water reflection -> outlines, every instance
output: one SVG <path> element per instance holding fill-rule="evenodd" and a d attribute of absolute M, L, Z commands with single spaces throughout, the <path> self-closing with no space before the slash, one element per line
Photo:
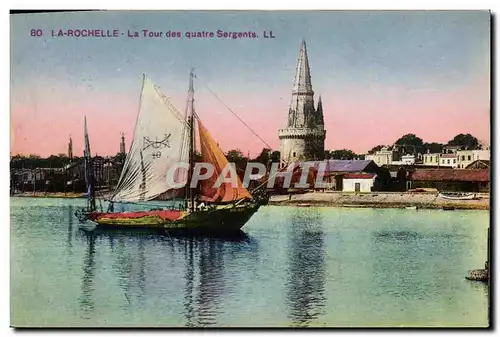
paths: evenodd
<path fill-rule="evenodd" d="M 79 300 L 80 307 L 84 313 L 83 318 L 89 319 L 91 313 L 94 309 L 94 301 L 93 297 L 94 285 L 93 287 L 95 272 L 95 245 L 96 243 L 95 236 L 89 235 L 87 238 L 87 248 L 84 259 L 82 279 L 81 288 L 81 294 Z"/>
<path fill-rule="evenodd" d="M 73 254 L 72 247 L 73 249 L 73 241 L 72 243 L 73 237 L 73 215 L 74 217 L 73 210 L 73 206 L 69 204 L 67 214 L 68 218 L 68 222 L 67 241 L 67 255 L 71 257 Z"/>
<path fill-rule="evenodd" d="M 198 264 L 199 272 L 199 282 L 197 288 L 197 297 L 196 301 L 198 311 L 197 315 L 197 326 L 205 326 L 215 324 L 220 302 L 220 298 L 224 292 L 224 273 L 223 250 L 223 245 L 221 241 L 208 238 L 199 240 L 197 243 L 200 255 Z"/>
<path fill-rule="evenodd" d="M 325 281 L 326 283 L 325 270 L 324 233 L 321 226 L 322 219 L 321 214 L 316 210 L 310 209 L 306 211 L 299 210 L 295 213 L 290 224 L 290 230 L 288 250 L 288 264 L 286 289 L 287 299 L 287 304 L 289 308 L 289 317 L 295 326 L 308 326 L 310 322 L 322 315 L 325 302 Z"/>
<path fill-rule="evenodd" d="M 185 268 L 184 279 L 186 283 L 184 293 L 184 305 L 186 324 L 187 327 L 194 327 L 193 321 L 194 317 L 193 297 L 194 285 L 194 249 L 193 247 L 194 243 L 192 238 L 186 239 L 185 250 Z"/>
<path fill-rule="evenodd" d="M 87 241 L 88 251 L 85 257 L 82 281 L 82 298 L 80 307 L 87 314 L 94 309 L 93 294 L 93 279 L 95 275 L 94 259 L 96 242 L 98 246 L 109 244 L 110 251 L 114 257 L 112 267 L 124 296 L 123 309 L 127 312 L 134 312 L 136 306 L 144 305 L 141 300 L 160 296 L 171 299 L 182 297 L 176 303 L 183 305 L 182 313 L 186 327 L 200 327 L 216 325 L 218 321 L 218 315 L 224 312 L 222 302 L 226 292 L 226 282 L 232 284 L 236 282 L 234 273 L 226 273 L 225 261 L 231 262 L 236 256 L 235 251 L 254 251 L 257 247 L 255 240 L 242 232 L 229 236 L 203 237 L 176 235 L 167 235 L 163 236 L 151 231 L 98 230 L 91 232 L 81 230 L 80 234 Z M 158 284 L 169 285 L 178 281 L 173 280 L 171 270 L 158 274 L 159 267 L 174 268 L 180 267 L 184 275 L 177 275 L 182 281 L 183 289 L 166 287 L 159 289 Z M 147 275 L 151 275 L 154 280 L 147 280 Z M 155 293 L 155 288 L 160 290 L 161 294 Z M 159 260 L 158 251 L 162 254 Z"/>

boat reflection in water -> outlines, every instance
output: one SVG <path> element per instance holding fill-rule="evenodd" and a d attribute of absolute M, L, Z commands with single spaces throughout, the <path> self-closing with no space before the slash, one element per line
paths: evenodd
<path fill-rule="evenodd" d="M 308 208 L 307 211 L 303 209 L 297 211 L 291 219 L 289 237 L 287 281 L 286 285 L 287 303 L 289 310 L 289 317 L 295 326 L 307 326 L 324 313 L 324 308 L 326 299 L 325 294 L 325 284 L 326 280 L 325 273 L 325 260 L 324 233 L 322 227 L 322 219 L 321 214 L 318 209 Z"/>
<path fill-rule="evenodd" d="M 87 242 L 87 248 L 84 259 L 83 268 L 83 274 L 81 286 L 81 295 L 79 298 L 79 303 L 83 313 L 82 318 L 87 319 L 91 318 L 92 311 L 94 310 L 94 302 L 93 295 L 94 285 L 93 287 L 95 272 L 95 257 L 96 251 L 95 247 L 96 243 L 96 238 L 93 236 L 89 236 L 86 238 Z"/>
<path fill-rule="evenodd" d="M 91 232 L 79 230 L 80 238 L 86 242 L 87 250 L 85 255 L 82 280 L 82 292 L 79 303 L 84 318 L 89 318 L 94 313 L 94 278 L 99 279 L 99 285 L 104 279 L 100 277 L 102 270 L 96 278 L 96 252 L 111 251 L 113 264 L 109 267 L 113 270 L 111 281 L 116 282 L 123 292 L 122 309 L 125 314 L 137 320 L 137 325 L 141 327 L 141 317 L 134 317 L 134 313 L 145 309 L 163 311 L 163 318 L 159 324 L 166 326 L 204 327 L 218 325 L 218 315 L 224 313 L 222 303 L 227 291 L 226 283 L 230 281 L 233 274 L 225 271 L 225 262 L 229 263 L 241 253 L 247 254 L 258 249 L 255 240 L 241 231 L 229 235 L 205 236 L 160 235 L 154 230 L 97 229 Z M 172 322 L 172 314 L 178 315 L 181 311 L 183 320 L 178 322 Z M 109 260 L 105 256 L 102 260 Z"/>

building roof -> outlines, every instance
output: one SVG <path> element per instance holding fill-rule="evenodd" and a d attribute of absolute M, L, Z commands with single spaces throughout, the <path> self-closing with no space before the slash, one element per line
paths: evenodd
<path fill-rule="evenodd" d="M 344 179 L 372 179 L 376 176 L 375 174 L 365 173 L 347 173 L 345 174 L 344 175 Z"/>
<path fill-rule="evenodd" d="M 465 170 L 463 169 L 426 169 L 424 170 L 418 170 L 410 173 L 410 180 L 417 181 L 463 181 L 484 182 L 488 182 L 490 181 L 488 169 L 476 169 L 478 170 L 470 169 Z"/>
<path fill-rule="evenodd" d="M 471 163 L 466 167 L 464 168 L 469 169 L 480 169 L 478 168 L 484 169 L 488 169 L 490 166 L 490 161 L 488 160 L 476 160 Z"/>
<path fill-rule="evenodd" d="M 360 172 L 366 169 L 369 164 L 374 163 L 372 160 L 325 160 L 326 164 L 325 172 Z M 316 168 L 318 168 L 320 163 L 323 163 L 323 161 L 310 161 L 304 163 L 313 163 Z"/>
<path fill-rule="evenodd" d="M 443 158 L 457 158 L 457 154 L 441 154 L 440 157 Z"/>

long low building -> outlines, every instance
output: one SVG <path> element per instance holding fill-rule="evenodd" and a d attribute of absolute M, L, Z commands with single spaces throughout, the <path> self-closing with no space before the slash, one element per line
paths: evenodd
<path fill-rule="evenodd" d="M 490 178 L 488 169 L 421 169 L 409 173 L 407 184 L 407 189 L 422 188 L 435 188 L 441 191 L 452 191 L 475 192 L 489 192 L 490 186 Z"/>

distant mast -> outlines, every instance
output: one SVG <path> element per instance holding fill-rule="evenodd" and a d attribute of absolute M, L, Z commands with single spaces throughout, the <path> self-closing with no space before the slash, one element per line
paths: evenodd
<path fill-rule="evenodd" d="M 71 134 L 69 138 L 68 149 L 68 155 L 69 161 L 72 161 L 73 159 L 73 145 L 71 136 Z"/>
<path fill-rule="evenodd" d="M 125 139 L 123 131 L 121 134 L 120 150 L 120 154 L 124 154 L 126 153 L 125 150 Z"/>
<path fill-rule="evenodd" d="M 86 115 L 84 118 L 84 146 L 85 144 L 84 153 L 85 177 L 87 188 L 87 203 L 88 209 L 92 212 L 96 210 L 94 191 L 94 182 L 92 162 L 90 146 L 89 138 L 88 133 Z"/>
<path fill-rule="evenodd" d="M 195 204 L 194 206 L 195 189 L 190 187 L 190 183 L 192 179 L 194 162 L 194 150 L 195 145 L 194 138 L 195 137 L 194 132 L 194 87 L 193 80 L 194 74 L 192 69 L 190 73 L 190 80 L 189 82 L 187 114 L 188 121 L 189 139 L 189 144 L 188 157 L 189 167 L 187 183 L 186 185 L 187 189 L 187 194 L 190 206 L 190 210 L 194 211 Z"/>

